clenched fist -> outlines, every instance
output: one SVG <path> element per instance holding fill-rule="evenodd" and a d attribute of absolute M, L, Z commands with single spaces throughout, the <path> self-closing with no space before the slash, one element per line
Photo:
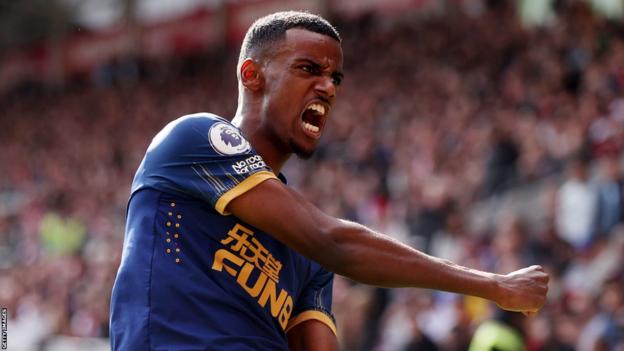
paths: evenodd
<path fill-rule="evenodd" d="M 524 313 L 526 315 L 532 315 L 538 312 L 542 308 L 545 303 L 548 287 L 549 276 L 541 266 L 535 265 L 503 275 L 497 275 L 496 280 L 498 287 L 497 297 L 493 300 L 499 307 L 506 310 Z"/>

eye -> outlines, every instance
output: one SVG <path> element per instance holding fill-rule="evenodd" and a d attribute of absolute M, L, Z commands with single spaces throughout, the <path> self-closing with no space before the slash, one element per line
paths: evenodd
<path fill-rule="evenodd" d="M 315 73 L 315 69 L 312 65 L 308 64 L 304 64 L 306 65 L 301 65 L 299 68 L 304 71 L 308 73 Z"/>
<path fill-rule="evenodd" d="M 340 86 L 342 82 L 343 78 L 341 76 L 337 75 L 332 75 L 332 81 L 335 86 Z"/>

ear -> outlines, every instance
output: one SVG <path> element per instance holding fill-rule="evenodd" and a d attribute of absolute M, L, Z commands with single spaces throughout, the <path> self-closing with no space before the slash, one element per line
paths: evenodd
<path fill-rule="evenodd" d="M 263 88 L 264 81 L 263 76 L 261 70 L 261 66 L 251 58 L 247 58 L 241 65 L 240 70 L 240 79 L 243 86 L 250 90 L 254 92 L 258 91 Z"/>

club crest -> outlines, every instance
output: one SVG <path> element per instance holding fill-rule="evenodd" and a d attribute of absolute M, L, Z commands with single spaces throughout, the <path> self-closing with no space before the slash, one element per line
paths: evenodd
<path fill-rule="evenodd" d="M 223 155 L 234 155 L 248 152 L 251 148 L 249 143 L 240 133 L 236 128 L 224 122 L 217 122 L 211 126 L 208 134 L 210 142 L 214 150 Z"/>

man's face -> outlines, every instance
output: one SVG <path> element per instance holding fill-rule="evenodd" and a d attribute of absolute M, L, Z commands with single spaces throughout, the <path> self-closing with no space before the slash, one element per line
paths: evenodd
<path fill-rule="evenodd" d="M 315 149 L 324 129 L 342 77 L 342 50 L 339 43 L 331 37 L 298 28 L 287 30 L 285 39 L 273 46 L 275 52 L 267 54 L 267 59 L 263 65 L 263 71 L 265 79 L 265 88 L 262 108 L 264 112 L 264 124 L 274 141 L 282 145 L 289 152 L 293 152 L 304 158 L 311 156 Z"/>

